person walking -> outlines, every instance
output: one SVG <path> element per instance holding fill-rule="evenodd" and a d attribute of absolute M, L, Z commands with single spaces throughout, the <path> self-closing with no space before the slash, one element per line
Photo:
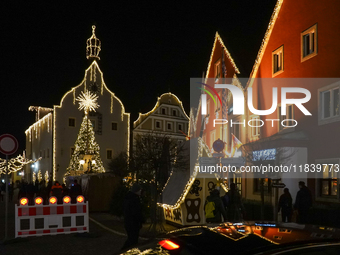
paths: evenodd
<path fill-rule="evenodd" d="M 299 185 L 300 190 L 297 193 L 294 208 L 298 212 L 297 219 L 297 223 L 304 224 L 308 222 L 308 218 L 310 209 L 312 206 L 312 196 L 310 190 L 306 187 L 304 182 L 300 180 Z"/>
<path fill-rule="evenodd" d="M 222 220 L 221 216 L 223 216 L 223 221 L 227 221 L 227 214 L 221 198 L 220 199 L 220 194 L 219 190 L 215 189 L 214 189 L 207 198 L 205 204 L 205 214 L 207 223 L 218 223 L 222 222 Z"/>
<path fill-rule="evenodd" d="M 122 250 L 133 247 L 138 244 L 139 232 L 142 226 L 143 220 L 142 209 L 140 201 L 141 191 L 142 193 L 141 187 L 138 183 L 134 183 L 124 199 L 123 211 L 124 217 L 124 226 L 128 237 L 125 243 L 122 248 Z"/>
<path fill-rule="evenodd" d="M 293 210 L 292 205 L 292 198 L 288 188 L 284 188 L 284 193 L 280 196 L 278 206 L 278 211 L 279 213 L 281 209 L 282 222 L 290 222 L 291 220 Z"/>
<path fill-rule="evenodd" d="M 241 215 L 245 213 L 244 207 L 242 202 L 241 197 L 237 189 L 236 190 L 236 185 L 235 183 L 231 183 L 230 185 L 230 189 L 227 193 L 228 199 L 229 200 L 228 205 L 228 220 L 233 221 L 239 221 L 243 219 L 243 215 Z"/>

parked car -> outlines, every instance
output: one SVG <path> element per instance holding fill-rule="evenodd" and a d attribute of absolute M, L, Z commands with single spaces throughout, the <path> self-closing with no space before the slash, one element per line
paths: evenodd
<path fill-rule="evenodd" d="M 172 231 L 161 237 L 152 241 L 126 251 L 122 254 L 217 254 L 275 254 L 279 252 L 281 254 L 318 254 L 328 252 L 327 254 L 339 254 L 340 248 L 340 229 L 328 227 L 309 225 L 301 225 L 293 223 L 253 222 L 241 222 L 239 223 L 225 223 L 218 225 L 196 226 L 187 227 Z"/>

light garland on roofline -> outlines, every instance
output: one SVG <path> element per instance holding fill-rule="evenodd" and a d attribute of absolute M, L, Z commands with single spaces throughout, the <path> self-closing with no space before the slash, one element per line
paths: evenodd
<path fill-rule="evenodd" d="M 240 74 L 240 72 L 235 63 L 229 52 L 225 46 L 223 41 L 218 33 L 219 32 L 216 32 L 213 47 L 210 58 L 206 74 L 205 84 L 206 82 L 206 81 L 209 76 L 210 68 L 212 61 L 213 56 L 215 52 L 215 49 L 217 41 L 220 43 L 224 50 L 224 52 L 227 56 L 230 61 L 230 62 L 234 68 L 235 72 L 235 73 Z"/>
<path fill-rule="evenodd" d="M 60 102 L 60 105 L 54 105 L 53 110 L 54 111 L 53 118 L 53 174 L 53 181 L 57 180 L 56 179 L 56 172 L 57 168 L 56 155 L 57 147 L 56 137 L 57 133 L 56 129 L 56 120 L 57 122 L 56 113 L 56 108 L 62 108 L 63 103 L 65 99 L 69 94 L 73 94 L 73 105 L 76 101 L 76 89 L 80 89 L 84 85 L 84 91 L 87 92 L 86 83 L 87 75 L 91 68 L 95 68 L 100 74 L 101 80 L 100 78 L 101 84 L 101 95 L 103 95 L 104 88 L 111 95 L 111 99 L 115 99 L 118 101 L 121 106 L 121 121 L 124 121 L 125 118 L 127 118 L 128 125 L 127 126 L 127 152 L 129 156 L 130 138 L 130 113 L 125 113 L 125 108 L 120 99 L 116 97 L 114 93 L 109 90 L 105 83 L 103 78 L 103 74 L 99 67 L 99 65 L 95 59 L 91 64 L 85 71 L 85 75 L 83 81 L 79 84 L 64 94 Z M 113 113 L 113 100 L 111 102 L 111 113 Z"/>
<path fill-rule="evenodd" d="M 166 95 L 172 96 L 176 98 L 176 99 L 180 104 L 182 110 L 185 116 L 188 120 L 190 119 L 188 115 L 186 113 L 183 106 L 182 101 L 175 95 L 170 92 L 162 94 L 159 98 L 158 96 L 157 101 L 153 109 L 148 112 L 143 114 L 141 113 L 139 113 L 137 120 L 135 120 L 133 124 L 135 129 L 140 123 L 141 122 L 139 122 L 141 118 L 146 117 L 152 113 L 161 105 L 159 101 L 160 101 L 161 97 L 165 96 Z"/>
<path fill-rule="evenodd" d="M 276 4 L 267 29 L 263 39 L 253 67 L 252 71 L 250 75 L 250 78 L 246 87 L 246 89 L 251 86 L 252 86 L 254 79 L 256 75 L 267 45 L 271 35 L 273 29 L 275 24 L 282 5 L 283 4 L 283 0 L 277 0 Z"/>

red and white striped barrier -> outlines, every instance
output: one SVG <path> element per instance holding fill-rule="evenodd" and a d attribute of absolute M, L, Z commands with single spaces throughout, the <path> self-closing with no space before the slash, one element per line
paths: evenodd
<path fill-rule="evenodd" d="M 77 196 L 77 204 L 71 204 L 71 199 L 68 195 L 63 198 L 63 204 L 57 204 L 57 197 L 49 197 L 49 205 L 43 205 L 43 199 L 40 197 L 35 198 L 35 205 L 29 207 L 27 198 L 20 198 L 20 205 L 15 205 L 15 237 L 41 236 L 44 235 L 52 235 L 64 233 L 89 232 L 88 202 L 84 202 L 84 196 Z"/>

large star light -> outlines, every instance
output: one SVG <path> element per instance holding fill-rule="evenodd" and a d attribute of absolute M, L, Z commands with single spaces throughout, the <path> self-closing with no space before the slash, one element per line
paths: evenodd
<path fill-rule="evenodd" d="M 83 90 L 79 96 L 78 96 L 76 100 L 79 101 L 79 110 L 84 110 L 86 114 L 90 111 L 95 111 L 95 109 L 99 107 L 99 103 L 98 105 L 97 100 L 98 96 L 95 94 L 90 93 L 92 92 L 86 91 L 84 94 Z"/>

